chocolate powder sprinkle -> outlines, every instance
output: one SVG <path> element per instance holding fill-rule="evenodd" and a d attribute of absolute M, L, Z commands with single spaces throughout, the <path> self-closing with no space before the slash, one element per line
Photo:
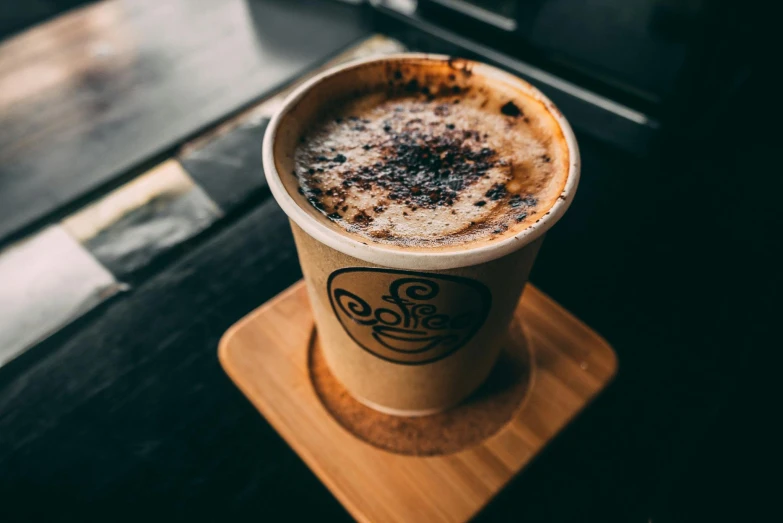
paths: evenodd
<path fill-rule="evenodd" d="M 346 178 L 341 185 L 345 187 L 356 186 L 368 191 L 378 187 L 386 190 L 391 200 L 404 201 L 412 211 L 420 207 L 427 208 L 453 204 L 462 189 L 474 183 L 497 163 L 497 153 L 488 147 L 473 149 L 460 131 L 432 134 L 420 129 L 393 131 L 389 125 L 390 140 L 381 147 L 383 161 L 375 163 L 373 167 L 346 174 Z M 353 221 L 360 223 L 368 221 L 363 217 L 356 216 Z M 339 154 L 335 161 L 345 156 Z"/>
<path fill-rule="evenodd" d="M 536 198 L 531 195 L 523 196 L 516 194 L 510 198 L 509 203 L 512 208 L 517 208 L 523 206 L 530 207 L 534 206 L 538 203 Z"/>
<path fill-rule="evenodd" d="M 449 115 L 449 106 L 445 104 L 440 104 L 434 108 L 433 113 L 438 116 L 445 116 Z"/>
<path fill-rule="evenodd" d="M 517 117 L 523 114 L 517 105 L 512 102 L 514 101 L 509 101 L 501 107 L 501 113 L 507 116 L 513 117 Z"/>
<path fill-rule="evenodd" d="M 368 223 L 374 220 L 373 219 L 373 218 L 368 215 L 363 211 L 358 213 L 353 217 L 353 222 L 359 224 Z"/>
<path fill-rule="evenodd" d="M 505 184 L 501 183 L 495 183 L 484 195 L 494 201 L 496 201 L 502 198 L 506 195 L 506 188 Z"/>

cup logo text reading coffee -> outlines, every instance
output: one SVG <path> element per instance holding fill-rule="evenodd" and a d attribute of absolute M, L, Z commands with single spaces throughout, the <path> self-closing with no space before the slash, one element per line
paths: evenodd
<path fill-rule="evenodd" d="M 331 273 L 327 284 L 330 301 L 335 314 L 348 335 L 366 351 L 389 362 L 407 365 L 417 365 L 431 363 L 449 356 L 469 341 L 485 321 L 491 305 L 491 295 L 486 286 L 474 280 L 460 277 L 383 269 L 361 268 L 344 268 Z"/>

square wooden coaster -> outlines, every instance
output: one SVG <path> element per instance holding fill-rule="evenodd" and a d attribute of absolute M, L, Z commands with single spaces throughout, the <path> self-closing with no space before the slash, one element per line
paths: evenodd
<path fill-rule="evenodd" d="M 450 454 L 433 456 L 402 455 L 378 448 L 356 437 L 331 415 L 314 389 L 309 366 L 313 320 L 304 283 L 299 282 L 238 322 L 227 331 L 220 343 L 219 357 L 225 371 L 262 414 L 357 520 L 370 522 L 467 521 L 491 500 L 613 377 L 617 368 L 616 355 L 605 340 L 533 286 L 527 286 L 516 313 L 524 328 L 530 359 L 530 371 L 524 399 L 505 425 L 480 443 Z"/>

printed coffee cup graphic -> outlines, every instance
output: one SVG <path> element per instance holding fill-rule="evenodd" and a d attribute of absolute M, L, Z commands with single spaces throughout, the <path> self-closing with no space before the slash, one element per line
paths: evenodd
<path fill-rule="evenodd" d="M 460 277 L 384 269 L 360 268 L 344 268 L 331 273 L 328 282 L 328 292 L 333 310 L 348 335 L 363 348 L 377 357 L 397 364 L 414 365 L 430 363 L 447 357 L 469 341 L 485 321 L 491 305 L 491 295 L 487 287 L 477 281 Z"/>

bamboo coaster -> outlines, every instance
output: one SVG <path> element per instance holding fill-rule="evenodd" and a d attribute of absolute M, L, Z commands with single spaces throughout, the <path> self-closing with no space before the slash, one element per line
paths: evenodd
<path fill-rule="evenodd" d="M 466 521 L 475 515 L 612 379 L 617 367 L 615 354 L 606 341 L 530 284 L 518 307 L 507 348 L 489 383 L 470 401 L 452 411 L 424 418 L 396 418 L 374 412 L 351 399 L 329 372 L 321 357 L 304 283 L 300 282 L 233 325 L 220 341 L 219 356 L 223 367 L 234 382 L 357 520 L 370 522 L 403 521 Z"/>
<path fill-rule="evenodd" d="M 402 417 L 385 414 L 374 410 L 354 399 L 331 373 L 322 354 L 315 329 L 311 338 L 309 368 L 311 380 L 319 399 L 335 420 L 356 437 L 383 450 L 407 455 L 430 456 L 453 453 L 480 443 L 497 432 L 509 422 L 527 396 L 533 370 L 527 343 L 519 323 L 515 322 L 511 330 L 512 334 L 489 378 L 481 388 L 462 404 L 443 413 L 421 417 Z"/>

